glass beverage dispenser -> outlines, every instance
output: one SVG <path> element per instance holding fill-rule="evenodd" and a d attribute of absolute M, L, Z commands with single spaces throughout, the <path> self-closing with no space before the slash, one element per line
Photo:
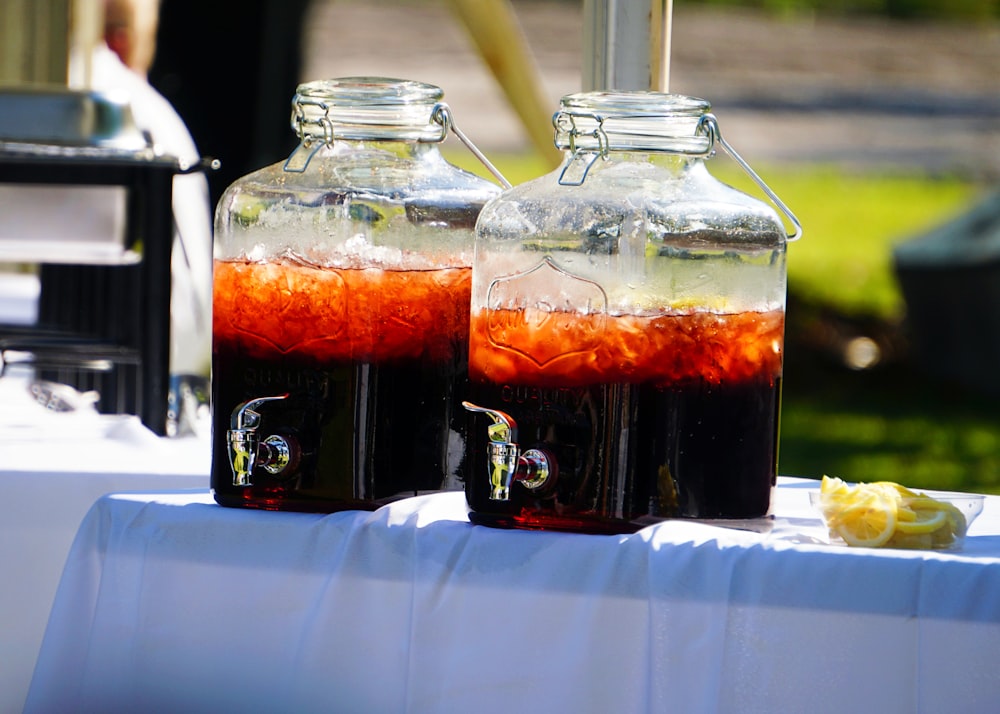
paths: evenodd
<path fill-rule="evenodd" d="M 471 274 L 475 220 L 486 201 L 498 193 L 500 187 L 446 163 L 437 148 L 450 129 L 469 144 L 453 124 L 439 88 L 418 82 L 377 78 L 347 78 L 302 84 L 295 95 L 291 122 L 301 143 L 287 160 L 242 177 L 226 190 L 217 208 L 214 280 L 213 370 L 213 458 L 211 484 L 215 498 L 222 505 L 323 512 L 352 508 L 369 509 L 396 498 L 433 490 L 462 488 L 464 413 L 459 400 L 465 395 Z"/>
<path fill-rule="evenodd" d="M 594 92 L 566 96 L 553 120 L 556 146 L 565 150 L 565 162 L 554 172 L 506 191 L 486 205 L 478 221 L 472 292 L 467 493 L 473 522 L 503 527 L 544 528 L 598 532 L 627 532 L 669 516 L 743 520 L 767 515 L 776 471 L 786 283 L 785 248 L 801 231 L 794 217 L 722 138 L 708 103 L 696 98 L 650 92 Z M 771 206 L 715 180 L 705 166 L 720 143 L 795 225 L 791 236 Z"/>

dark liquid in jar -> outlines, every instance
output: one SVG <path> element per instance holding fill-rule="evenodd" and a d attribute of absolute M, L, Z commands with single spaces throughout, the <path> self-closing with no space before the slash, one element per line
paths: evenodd
<path fill-rule="evenodd" d="M 546 528 L 595 532 L 627 532 L 664 517 L 745 519 L 767 515 L 776 474 L 783 317 L 782 312 L 724 314 L 702 313 L 651 316 L 499 315 L 495 312 L 473 315 L 470 370 L 472 402 L 506 412 L 517 421 L 521 450 L 542 447 L 554 455 L 559 467 L 555 485 L 533 493 L 515 482 L 508 502 L 490 500 L 484 415 L 472 415 L 466 490 L 474 521 L 503 527 Z"/>
<path fill-rule="evenodd" d="M 259 263 L 217 261 L 215 268 L 213 368 L 213 458 L 211 484 L 215 498 L 221 505 L 326 512 L 352 508 L 371 509 L 389 501 L 426 491 L 461 487 L 464 414 L 459 403 L 465 392 L 470 268 L 454 268 L 422 271 L 352 270 L 323 269 L 285 262 Z M 234 407 L 251 399 L 288 393 L 288 398 L 261 404 L 259 434 L 289 437 L 301 447 L 289 468 L 275 476 L 255 467 L 251 487 L 235 487 L 226 440 Z"/>

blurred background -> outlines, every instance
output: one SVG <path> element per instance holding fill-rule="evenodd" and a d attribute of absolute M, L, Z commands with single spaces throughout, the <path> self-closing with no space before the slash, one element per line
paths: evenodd
<path fill-rule="evenodd" d="M 800 218 L 805 238 L 789 247 L 789 300 L 779 472 L 817 478 L 824 474 L 860 481 L 893 480 L 920 487 L 1000 492 L 1000 205 L 1000 0 L 673 0 L 669 90 L 709 99 L 725 136 Z M 202 155 L 221 159 L 222 169 L 208 177 L 213 202 L 235 178 L 286 157 L 296 142 L 288 123 L 289 105 L 298 81 L 353 75 L 381 75 L 421 80 L 442 86 L 459 127 L 517 184 L 553 169 L 549 118 L 562 95 L 580 90 L 584 49 L 584 0 L 514 0 L 497 4 L 511 10 L 517 32 L 508 48 L 484 41 L 465 3 L 454 0 L 253 0 L 237 3 L 160 0 L 153 53 L 139 68 L 182 117 Z M 28 0 L 2 0 L 5 24 L 40 21 Z M 717 156 L 708 166 L 721 179 L 757 194 L 732 161 Z M 452 137 L 447 143 L 449 159 L 485 175 L 476 160 Z"/>

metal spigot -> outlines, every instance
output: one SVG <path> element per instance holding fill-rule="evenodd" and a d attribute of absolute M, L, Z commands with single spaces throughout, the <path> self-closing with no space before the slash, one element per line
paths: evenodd
<path fill-rule="evenodd" d="M 536 448 L 530 449 L 521 454 L 517 439 L 517 423 L 511 416 L 502 411 L 485 408 L 463 400 L 462 405 L 468 411 L 487 414 L 493 422 L 488 428 L 488 457 L 490 472 L 490 500 L 507 502 L 510 498 L 510 486 L 516 480 L 530 490 L 535 491 L 553 483 L 555 475 L 553 467 L 555 463 L 548 452 Z"/>
<path fill-rule="evenodd" d="M 227 432 L 229 456 L 234 478 L 233 482 L 234 486 L 247 487 L 252 485 L 251 476 L 255 467 L 261 467 L 273 475 L 280 474 L 292 460 L 293 445 L 288 438 L 277 435 L 270 435 L 261 440 L 257 433 L 261 415 L 256 410 L 264 402 L 287 399 L 288 394 L 256 398 L 242 403 L 233 410 L 231 418 L 231 427 Z"/>

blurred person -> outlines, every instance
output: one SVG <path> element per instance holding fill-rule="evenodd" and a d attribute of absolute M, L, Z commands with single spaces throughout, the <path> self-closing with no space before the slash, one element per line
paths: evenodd
<path fill-rule="evenodd" d="M 103 38 L 106 44 L 118 57 L 122 63 L 146 79 L 155 56 L 160 0 L 104 0 Z"/>
<path fill-rule="evenodd" d="M 159 0 L 104 0 L 103 38 L 91 51 L 88 63 L 82 55 L 83 48 L 72 48 L 69 75 L 70 86 L 105 91 L 122 91 L 128 94 L 136 123 L 148 135 L 160 153 L 175 157 L 185 164 L 196 165 L 202 158 L 188 129 L 172 105 L 148 83 L 146 75 L 155 53 Z M 170 374 L 209 376 L 211 349 L 212 211 L 206 176 L 198 172 L 174 177 L 172 202 L 175 230 L 171 269 L 171 339 Z"/>

